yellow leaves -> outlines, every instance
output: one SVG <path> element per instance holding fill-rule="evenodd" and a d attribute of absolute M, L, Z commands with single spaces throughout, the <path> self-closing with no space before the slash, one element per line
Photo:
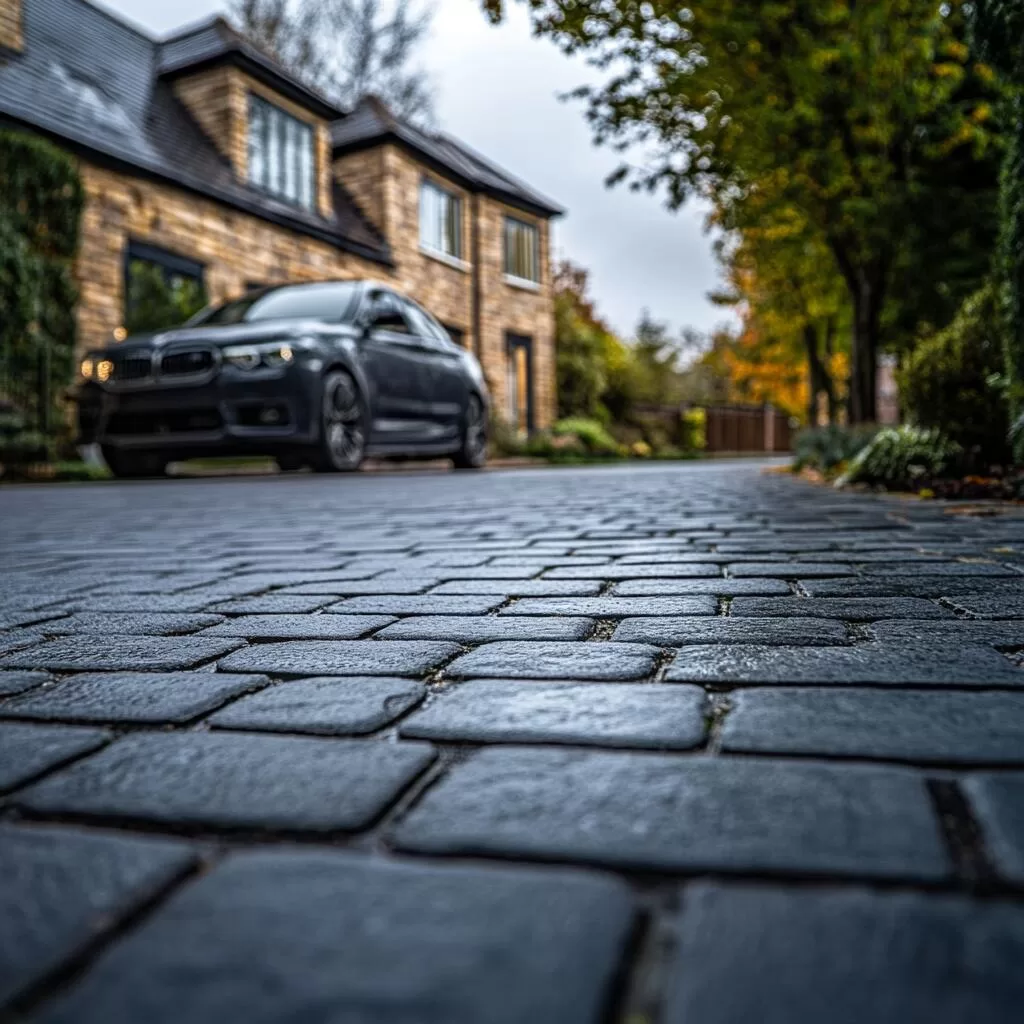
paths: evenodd
<path fill-rule="evenodd" d="M 815 51 L 810 55 L 810 65 L 812 70 L 819 73 L 825 71 L 831 66 L 840 60 L 841 56 L 841 52 L 839 48 L 823 48 Z"/>
<path fill-rule="evenodd" d="M 976 62 L 973 69 L 976 77 L 982 82 L 986 84 L 992 84 L 996 78 L 996 73 L 989 65 L 982 62 Z"/>
<path fill-rule="evenodd" d="M 960 40 L 949 40 L 943 48 L 946 55 L 954 60 L 964 63 L 968 59 L 970 52 L 968 46 Z"/>
<path fill-rule="evenodd" d="M 938 78 L 947 80 L 951 82 L 959 82 L 964 76 L 964 69 L 961 64 L 946 62 L 940 62 L 933 65 L 932 70 L 933 74 Z"/>
<path fill-rule="evenodd" d="M 982 101 L 971 114 L 971 120 L 978 124 L 982 124 L 988 121 L 992 115 L 992 108 L 990 104 Z"/>

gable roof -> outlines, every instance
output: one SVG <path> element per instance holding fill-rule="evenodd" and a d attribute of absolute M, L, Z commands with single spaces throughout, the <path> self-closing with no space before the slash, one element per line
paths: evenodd
<path fill-rule="evenodd" d="M 511 205 L 544 217 L 562 215 L 564 209 L 466 146 L 447 135 L 428 133 L 399 118 L 376 96 L 367 96 L 362 99 L 351 114 L 331 125 L 331 137 L 335 155 L 354 152 L 386 142 L 393 142 L 409 150 L 419 159 L 469 190 L 492 195 Z"/>
<path fill-rule="evenodd" d="M 166 79 L 227 63 L 239 66 L 252 76 L 324 119 L 331 120 L 344 116 L 345 111 L 297 79 L 237 31 L 222 16 L 215 16 L 163 39 L 158 45 L 156 73 Z"/>
<path fill-rule="evenodd" d="M 167 182 L 386 265 L 392 260 L 387 245 L 342 189 L 335 190 L 335 216 L 327 218 L 280 201 L 239 181 L 225 158 L 220 154 L 177 98 L 165 77 L 199 57 L 210 58 L 214 34 L 223 41 L 222 29 L 213 22 L 159 42 L 85 0 L 26 0 L 23 13 L 24 51 L 0 59 L 0 122 L 29 127 L 55 139 L 94 162 Z"/>

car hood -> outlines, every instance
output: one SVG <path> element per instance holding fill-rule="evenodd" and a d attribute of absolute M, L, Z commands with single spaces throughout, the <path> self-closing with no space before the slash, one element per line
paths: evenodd
<path fill-rule="evenodd" d="M 256 344 L 266 341 L 286 340 L 329 332 L 333 334 L 345 329 L 343 325 L 331 324 L 318 320 L 298 320 L 291 319 L 262 321 L 225 326 L 207 326 L 185 327 L 147 334 L 132 335 L 114 347 L 118 351 L 147 349 L 152 350 L 170 347 L 179 348 L 191 345 L 213 345 L 219 347 L 238 344 Z"/>

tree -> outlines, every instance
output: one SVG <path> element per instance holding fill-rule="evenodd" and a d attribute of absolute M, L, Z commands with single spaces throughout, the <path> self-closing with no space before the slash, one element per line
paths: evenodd
<path fill-rule="evenodd" d="M 602 85 L 580 89 L 596 141 L 639 150 L 649 157 L 643 166 L 623 165 L 610 181 L 629 179 L 634 188 L 664 189 L 672 206 L 701 195 L 720 209 L 739 206 L 756 194 L 762 212 L 793 207 L 828 251 L 848 293 L 851 312 L 850 414 L 855 423 L 875 416 L 875 375 L 884 314 L 911 231 L 944 234 L 943 211 L 963 193 L 988 184 L 966 156 L 949 179 L 950 158 L 983 153 L 989 141 L 984 82 L 963 39 L 965 1 L 909 0 L 866 3 L 855 0 L 777 0 L 769 5 L 727 0 L 690 7 L 665 0 L 527 0 L 536 32 L 553 37 L 567 52 L 585 51 L 608 76 Z M 482 0 L 491 17 L 501 17 L 501 0 Z"/>
<path fill-rule="evenodd" d="M 434 9 L 416 6 L 415 0 L 232 0 L 230 11 L 242 31 L 294 74 L 345 106 L 354 106 L 362 96 L 372 93 L 380 97 L 398 116 L 427 122 L 432 118 L 433 100 L 429 77 L 412 62 L 429 31 Z"/>
<path fill-rule="evenodd" d="M 1008 141 L 1000 182 L 1000 233 L 997 271 L 1004 314 L 1003 345 L 1005 386 L 1009 400 L 1013 451 L 1016 461 L 1024 462 L 1024 41 L 1024 0 L 977 0 L 974 9 L 974 29 L 983 49 L 983 54 L 1003 76 L 1008 86 L 1006 105 L 1009 124 Z"/>
<path fill-rule="evenodd" d="M 611 332 L 597 316 L 587 295 L 588 271 L 565 260 L 556 267 L 554 278 L 556 370 L 559 417 L 579 415 L 594 418 L 606 415 L 601 400 L 608 383 L 606 353 Z"/>

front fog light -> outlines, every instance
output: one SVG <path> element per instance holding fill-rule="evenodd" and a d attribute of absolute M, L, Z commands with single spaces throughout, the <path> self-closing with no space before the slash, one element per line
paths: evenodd
<path fill-rule="evenodd" d="M 112 376 L 114 369 L 113 361 L 104 359 L 96 363 L 95 372 L 96 378 L 101 382 L 106 382 Z"/>
<path fill-rule="evenodd" d="M 81 361 L 79 369 L 81 377 L 86 380 L 90 380 L 93 379 L 95 368 L 95 362 L 90 358 L 86 358 Z"/>

